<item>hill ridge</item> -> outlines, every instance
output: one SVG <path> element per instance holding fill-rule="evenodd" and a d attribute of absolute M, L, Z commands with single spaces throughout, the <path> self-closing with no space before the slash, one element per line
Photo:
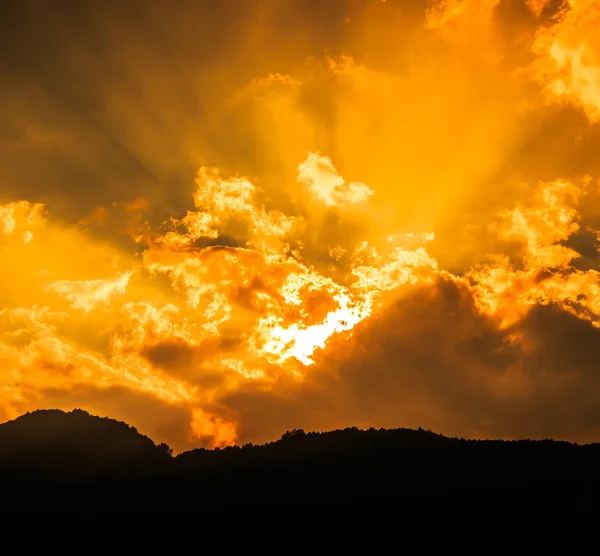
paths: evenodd
<path fill-rule="evenodd" d="M 596 471 L 600 466 L 600 443 L 580 445 L 558 440 L 483 440 L 451 438 L 425 429 L 361 429 L 354 427 L 323 432 L 286 431 L 280 439 L 261 445 L 248 444 L 214 449 L 197 448 L 172 457 L 166 445 L 158 445 L 126 423 L 106 417 L 94 416 L 83 410 L 37 410 L 0 425 L 0 493 L 6 510 L 28 512 L 37 507 L 65 509 L 76 507 L 90 512 L 107 511 L 122 513 L 164 513 L 173 508 L 185 508 L 199 499 L 213 507 L 229 507 L 232 503 L 311 504 L 331 503 L 357 504 L 359 500 L 403 500 L 405 504 L 441 504 L 450 507 L 459 502 L 486 509 L 532 499 L 545 512 L 547 504 L 566 499 L 566 507 L 581 507 L 582 501 L 592 504 L 600 490 L 600 481 Z"/>

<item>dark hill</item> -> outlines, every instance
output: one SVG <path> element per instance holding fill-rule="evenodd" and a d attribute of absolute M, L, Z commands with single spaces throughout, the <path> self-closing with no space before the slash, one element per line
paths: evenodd
<path fill-rule="evenodd" d="M 57 410 L 41 410 L 28 413 L 12 421 L 0 425 L 0 471 L 4 476 L 17 474 L 21 475 L 42 476 L 58 480 L 81 480 L 97 475 L 139 472 L 154 468 L 170 458 L 164 446 L 156 446 L 153 441 L 125 423 L 111 419 L 93 416 L 82 410 L 75 409 L 69 413 Z"/>
<path fill-rule="evenodd" d="M 270 503 L 274 507 L 294 505 L 329 505 L 362 511 L 369 508 L 397 512 L 427 512 L 429 520 L 436 511 L 446 520 L 460 507 L 468 507 L 481 517 L 504 508 L 514 516 L 521 512 L 526 520 L 568 512 L 570 518 L 583 519 L 599 493 L 600 446 L 551 441 L 478 441 L 444 437 L 429 431 L 404 429 L 364 431 L 354 428 L 323 433 L 286 432 L 280 440 L 260 446 L 247 445 L 214 450 L 196 449 L 172 458 L 166 445 L 158 446 L 126 424 L 77 410 L 67 413 L 55 410 L 33 412 L 0 426 L 0 496 L 5 511 L 58 510 L 72 509 L 120 513 L 176 513 L 200 506 L 211 509 Z"/>
<path fill-rule="evenodd" d="M 597 484 L 596 469 L 600 468 L 600 444 L 581 445 L 553 440 L 532 441 L 528 440 L 514 441 L 472 440 L 445 437 L 429 431 L 404 429 L 384 430 L 348 428 L 324 433 L 287 432 L 279 441 L 260 446 L 231 447 L 220 450 L 198 449 L 180 454 L 174 461 L 175 477 L 189 494 L 194 489 L 205 496 L 218 492 L 231 492 L 233 496 L 258 497 L 280 501 L 291 495 L 295 501 L 311 501 L 324 499 L 350 502 L 358 497 L 395 499 L 399 496 L 478 497 L 479 493 L 526 491 L 545 491 L 552 484 L 552 496 L 558 496 L 567 491 L 588 495 Z"/>

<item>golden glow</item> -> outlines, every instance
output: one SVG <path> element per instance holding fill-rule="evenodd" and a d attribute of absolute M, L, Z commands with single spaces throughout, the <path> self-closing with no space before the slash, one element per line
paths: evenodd
<path fill-rule="evenodd" d="M 298 182 L 307 187 L 314 196 L 328 207 L 365 202 L 374 191 L 361 182 L 353 182 L 347 183 L 337 172 L 330 159 L 317 153 L 309 153 L 307 159 L 298 166 Z"/>
<path fill-rule="evenodd" d="M 567 239 L 579 230 L 578 214 L 574 206 L 582 195 L 582 190 L 565 179 L 546 184 L 542 183 L 534 194 L 529 206 L 518 206 L 499 215 L 498 228 L 502 237 L 516 240 L 522 244 L 522 269 L 516 271 L 506 257 L 500 257 L 489 264 L 473 270 L 467 274 L 475 289 L 475 298 L 482 311 L 501 316 L 505 326 L 524 316 L 528 309 L 538 304 L 554 303 L 584 319 L 588 320 L 595 326 L 600 326 L 600 273 L 593 269 L 579 271 L 569 265 L 580 256 L 579 252 L 558 243 Z"/>
<path fill-rule="evenodd" d="M 600 235 L 600 167 L 595 166 L 600 107 L 600 1 L 569 0 L 557 11 L 548 0 L 525 0 L 517 18 L 501 0 L 437 0 L 414 21 L 393 2 L 373 2 L 372 11 L 343 14 L 343 47 L 305 56 L 303 39 L 292 45 L 302 61 L 284 65 L 284 52 L 253 50 L 258 35 L 278 32 L 261 27 L 271 16 L 263 13 L 248 29 L 248 50 L 263 62 L 254 74 L 232 64 L 240 83 L 230 84 L 228 69 L 198 75 L 198 68 L 180 70 L 194 100 L 199 79 L 208 82 L 218 100 L 203 125 L 214 127 L 212 141 L 197 139 L 192 101 L 184 102 L 170 74 L 139 71 L 142 48 L 125 49 L 122 68 L 139 83 L 121 91 L 115 79 L 103 92 L 115 123 L 123 121 L 123 144 L 138 144 L 148 160 L 159 161 L 160 170 L 138 179 L 144 183 L 154 176 L 160 186 L 117 191 L 93 163 L 107 194 L 88 191 L 76 217 L 69 213 L 68 194 L 40 204 L 41 195 L 23 194 L 0 205 L 0 419 L 10 419 L 28 410 L 56 403 L 112 412 L 109 395 L 140 404 L 141 421 L 152 422 L 155 401 L 185 422 L 185 434 L 166 431 L 162 439 L 180 448 L 198 445 L 221 446 L 270 435 L 284 416 L 299 426 L 327 428 L 364 423 L 392 423 L 424 417 L 443 426 L 459 375 L 470 379 L 469 399 L 516 400 L 535 389 L 522 359 L 534 341 L 522 330 L 536 309 L 553 306 L 592 329 L 600 328 L 600 274 L 596 257 Z M 359 379 L 350 357 L 358 354 L 394 368 L 384 377 L 391 383 L 407 368 L 412 377 L 399 387 L 378 386 L 376 363 L 362 365 Z M 493 343 L 498 367 L 459 356 L 488 340 Z M 427 398 L 414 384 L 427 381 L 433 366 L 447 373 Z M 198 168 L 195 184 L 174 185 L 173 168 Z M 411 311 L 372 338 L 370 327 L 393 317 L 405 301 Z M 403 398 L 384 407 L 367 395 L 371 390 Z M 440 284 L 452 284 L 468 301 L 445 300 Z M 33 144 L 39 149 L 58 139 L 40 129 Z M 484 433 L 496 429 L 483 417 L 469 430 Z M 461 312 L 473 311 L 474 332 L 461 322 Z M 443 326 L 454 344 L 435 332 Z M 244 416 L 251 404 L 255 421 Z M 350 394 L 349 375 L 356 380 Z"/>
<path fill-rule="evenodd" d="M 61 280 L 50 283 L 47 287 L 48 291 L 53 291 L 65 297 L 71 302 L 74 309 L 82 309 L 86 311 L 90 310 L 99 303 L 106 303 L 112 295 L 122 293 L 126 290 L 132 271 L 120 273 L 113 278 L 102 280 Z"/>
<path fill-rule="evenodd" d="M 501 0 L 435 0 L 430 3 L 427 14 L 426 25 L 430 28 L 441 28 L 458 23 L 463 24 L 469 21 L 477 26 L 489 23 L 492 17 L 493 11 L 499 4 Z"/>
<path fill-rule="evenodd" d="M 600 21 L 600 4 L 595 0 L 568 0 L 552 25 L 543 27 L 537 32 L 533 50 L 538 56 L 537 62 L 534 66 L 540 79 L 551 94 L 561 100 L 566 100 L 582 107 L 592 122 L 600 121 L 600 35 L 596 32 Z"/>

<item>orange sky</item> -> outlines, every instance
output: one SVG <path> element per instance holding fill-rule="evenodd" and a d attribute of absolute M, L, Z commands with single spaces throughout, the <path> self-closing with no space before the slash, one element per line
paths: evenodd
<path fill-rule="evenodd" d="M 495 0 L 399 1 L 387 0 L 168 2 L 83 2 L 73 11 L 30 0 L 15 5 L 11 19 L 1 23 L 0 99 L 0 421 L 37 408 L 82 409 L 123 420 L 176 449 L 273 440 L 290 428 L 321 430 L 343 427 L 425 427 L 454 437 L 550 437 L 581 441 L 600 441 L 600 255 L 600 0 Z"/>

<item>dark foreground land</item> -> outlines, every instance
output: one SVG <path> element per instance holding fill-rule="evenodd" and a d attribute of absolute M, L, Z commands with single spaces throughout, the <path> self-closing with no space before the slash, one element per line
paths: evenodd
<path fill-rule="evenodd" d="M 421 512 L 424 520 L 446 522 L 465 507 L 484 522 L 487 515 L 502 513 L 518 518 L 530 528 L 545 522 L 544 536 L 552 535 L 561 527 L 594 523 L 600 484 L 600 444 L 580 445 L 554 441 L 474 441 L 444 437 L 428 431 L 400 429 L 362 431 L 354 428 L 324 433 L 287 432 L 279 441 L 264 445 L 211 450 L 197 449 L 172 457 L 167 445 L 158 445 L 127 424 L 93 416 L 79 409 L 69 413 L 54 410 L 33 412 L 0 426 L 0 494 L 3 512 L 76 511 L 130 514 L 189 512 L 194 506 L 239 508 L 243 505 L 313 506 L 327 505 L 388 513 Z"/>

